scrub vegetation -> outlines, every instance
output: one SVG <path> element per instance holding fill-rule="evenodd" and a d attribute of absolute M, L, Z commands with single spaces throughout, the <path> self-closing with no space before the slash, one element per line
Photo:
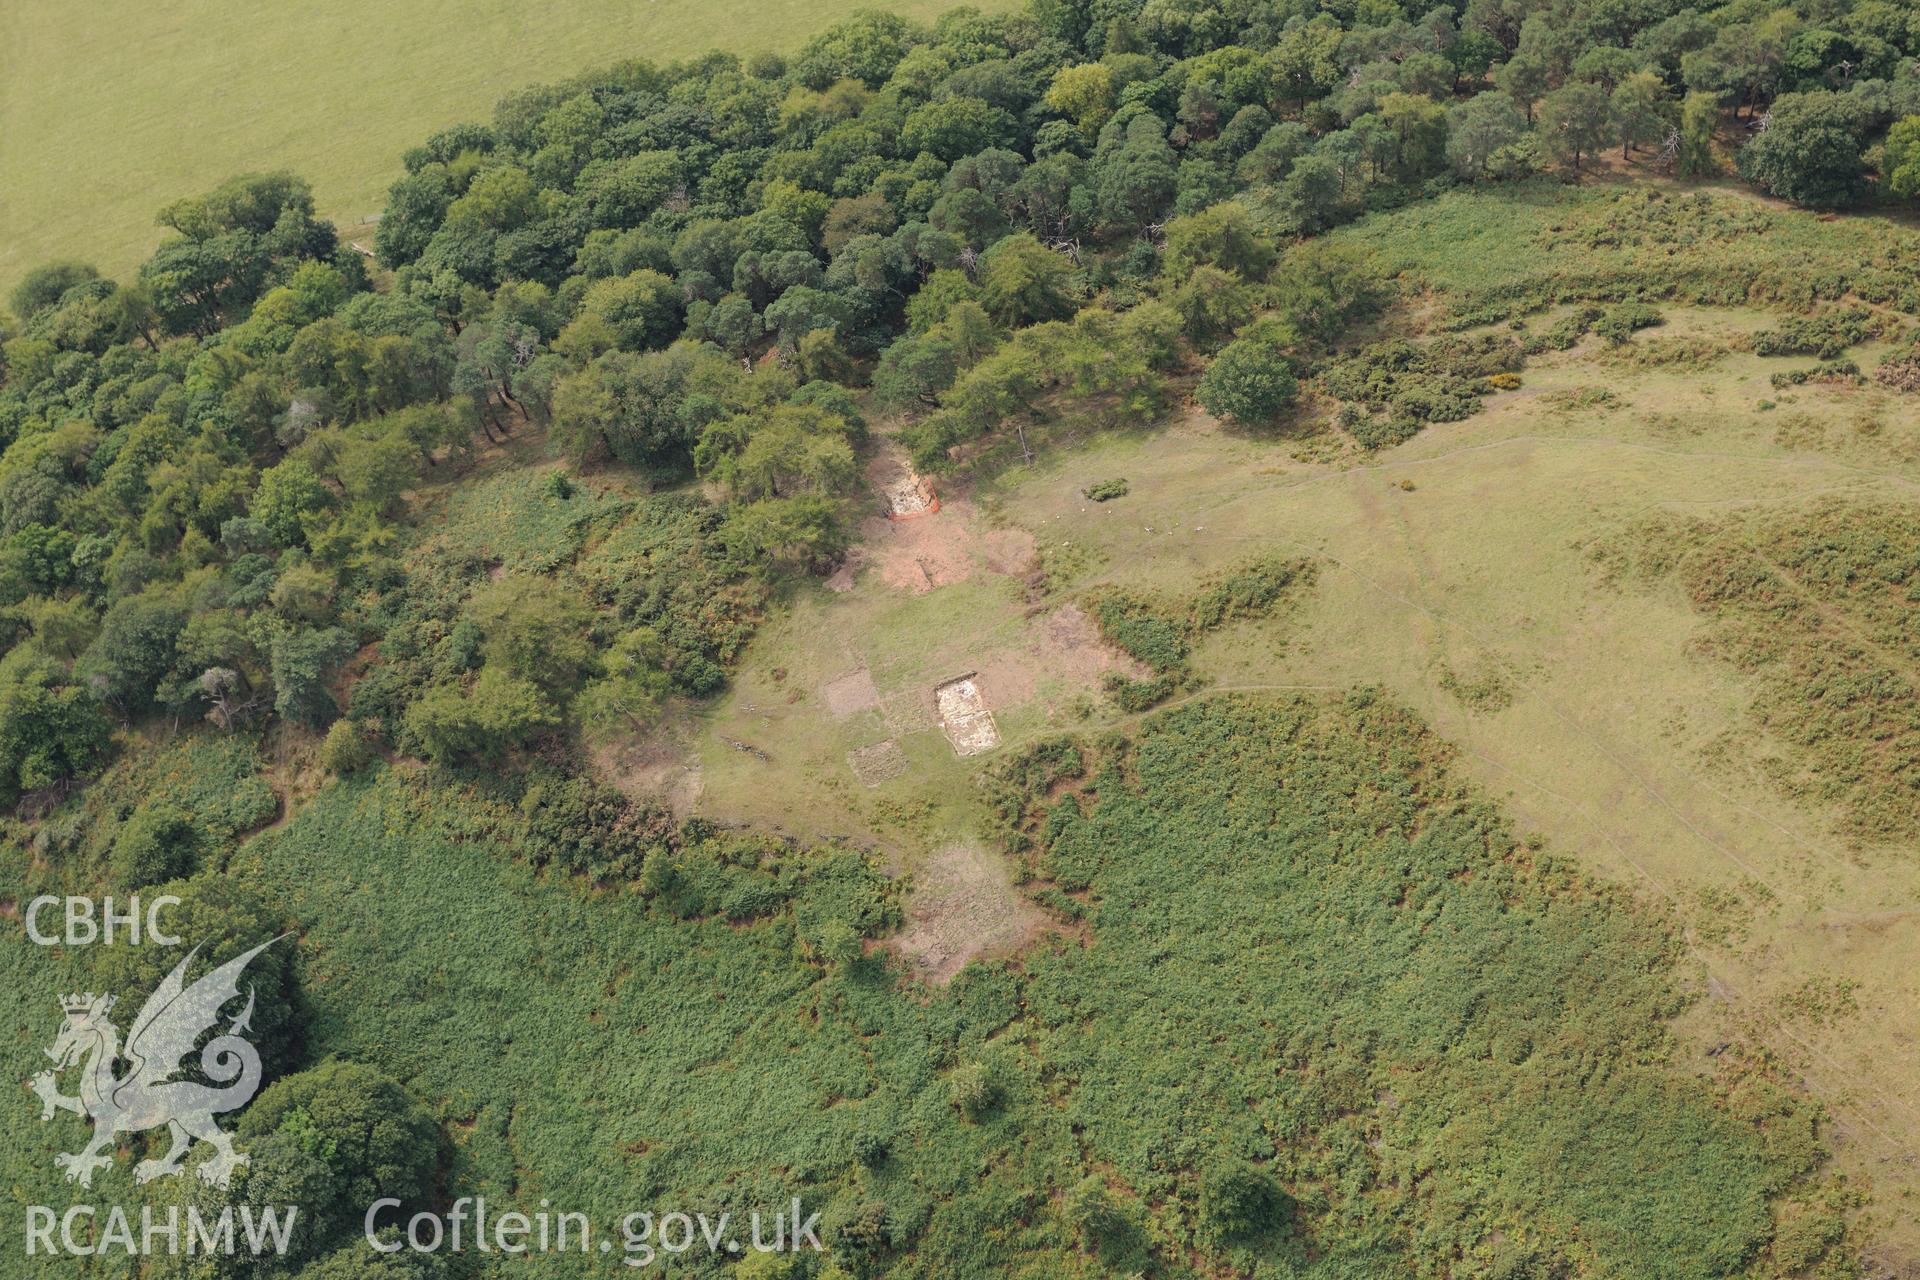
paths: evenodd
<path fill-rule="evenodd" d="M 1790 516 L 1647 526 L 1595 550 L 1602 563 L 1637 577 L 1676 581 L 1692 606 L 1714 621 L 1702 643 L 1707 651 L 1759 677 L 1764 692 L 1753 707 L 1758 726 L 1792 746 L 1781 770 L 1784 784 L 1844 809 L 1847 829 L 1859 838 L 1882 841 L 1910 834 L 1920 822 L 1920 723 L 1915 717 L 1920 645 L 1916 643 L 1912 604 L 1920 591 L 1920 533 L 1911 510 L 1891 506 L 1826 503 Z"/>

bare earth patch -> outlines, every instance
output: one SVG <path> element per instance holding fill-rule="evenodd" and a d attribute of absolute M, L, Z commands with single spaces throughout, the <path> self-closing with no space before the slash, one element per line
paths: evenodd
<path fill-rule="evenodd" d="M 1042 622 L 1034 650 L 1044 669 L 1077 683 L 1096 685 L 1107 672 L 1115 671 L 1134 679 L 1146 679 L 1151 673 L 1145 665 L 1109 646 L 1102 640 L 1092 619 L 1076 604 L 1069 602 L 1052 611 Z"/>
<path fill-rule="evenodd" d="M 1009 870 L 1001 858 L 971 841 L 952 843 L 936 850 L 917 873 L 907 909 L 909 924 L 892 943 L 920 976 L 937 985 L 945 985 L 970 961 L 979 957 L 1014 953 L 1048 930 L 1047 916 L 1015 890 Z"/>
<path fill-rule="evenodd" d="M 840 594 L 852 591 L 857 573 L 866 565 L 866 556 L 863 548 L 857 546 L 850 549 L 838 567 L 824 581 L 824 586 L 830 591 Z"/>
<path fill-rule="evenodd" d="M 905 521 L 874 517 L 862 522 L 861 537 L 870 562 L 888 586 L 916 594 L 971 578 L 975 570 L 974 551 L 977 539 L 970 527 L 970 504 L 957 500 L 947 504 L 940 512 Z"/>
<path fill-rule="evenodd" d="M 982 708 L 1002 711 L 1078 689 L 1095 690 L 1108 672 L 1118 672 L 1137 680 L 1152 675 L 1145 666 L 1104 643 L 1091 619 L 1076 605 L 1068 602 L 1048 612 L 1032 615 L 1014 643 L 977 654 L 978 666 L 970 678 Z M 964 718 L 967 713 L 964 707 L 949 708 L 939 689 L 925 699 L 927 721 L 914 727 L 925 728 L 937 724 L 953 736 L 951 725 L 956 715 Z M 956 750 L 965 755 L 974 753 L 956 744 Z"/>
<path fill-rule="evenodd" d="M 1031 572 L 1037 563 L 1033 536 L 1018 528 L 996 530 L 983 536 L 978 531 L 977 512 L 966 498 L 936 494 L 928 482 L 913 472 L 902 452 L 886 443 L 867 465 L 867 482 L 879 500 L 880 513 L 861 522 L 859 544 L 826 585 L 834 591 L 850 590 L 859 571 L 871 566 L 889 588 L 918 594 L 972 578 L 983 564 L 994 573 L 1017 575 Z"/>
<path fill-rule="evenodd" d="M 681 822 L 691 816 L 704 788 L 702 774 L 696 762 L 663 734 L 656 734 L 640 740 L 609 744 L 596 748 L 591 755 L 596 771 L 609 783 L 632 800 L 662 804 Z"/>
<path fill-rule="evenodd" d="M 970 674 L 936 686 L 935 695 L 942 725 L 957 755 L 964 757 L 980 754 L 998 745 L 1000 741 L 999 732 L 974 676 Z"/>
<path fill-rule="evenodd" d="M 939 728 L 939 715 L 936 697 L 924 684 L 902 688 L 883 697 L 881 710 L 889 732 L 897 739 L 919 732 Z"/>
<path fill-rule="evenodd" d="M 985 705 L 1003 709 L 1018 706 L 1032 700 L 1036 695 L 1035 665 L 1018 652 L 1005 652 L 989 655 L 973 678 Z"/>
<path fill-rule="evenodd" d="M 889 739 L 881 742 L 857 749 L 847 754 L 848 764 L 858 780 L 867 787 L 876 787 L 903 774 L 908 766 L 905 754 L 895 741 Z"/>
<path fill-rule="evenodd" d="M 869 486 L 880 495 L 886 515 L 891 519 L 904 520 L 932 514 L 940 509 L 940 503 L 930 483 L 912 470 L 903 453 L 888 442 L 875 454 L 866 471 Z"/>
<path fill-rule="evenodd" d="M 822 687 L 821 696 L 831 714 L 837 718 L 842 718 L 878 707 L 879 696 L 870 671 L 864 667 L 832 680 Z"/>
<path fill-rule="evenodd" d="M 1032 571 L 1037 563 L 1035 539 L 1026 529 L 1006 528 L 987 533 L 982 540 L 987 566 L 993 572 L 1005 575 L 1020 575 Z"/>

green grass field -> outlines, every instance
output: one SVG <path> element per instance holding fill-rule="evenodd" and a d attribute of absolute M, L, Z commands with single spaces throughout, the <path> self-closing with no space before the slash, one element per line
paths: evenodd
<path fill-rule="evenodd" d="M 841 1 L 576 0 L 532 7 L 495 0 L 420 0 L 402 6 L 367 0 L 281 5 L 258 0 L 189 0 L 164 6 L 109 0 L 88 7 L 84 20 L 53 0 L 23 0 L 0 8 L 0 283 L 2 290 L 33 266 L 55 258 L 81 258 L 116 276 L 129 272 L 159 241 L 155 211 L 236 173 L 289 167 L 312 181 L 320 213 L 349 228 L 379 211 L 403 151 L 446 123 L 487 116 L 502 94 L 628 57 L 670 61 L 721 47 L 740 54 L 793 48 L 857 6 Z M 946 7 L 942 0 L 902 0 L 887 7 L 911 18 L 930 19 Z"/>

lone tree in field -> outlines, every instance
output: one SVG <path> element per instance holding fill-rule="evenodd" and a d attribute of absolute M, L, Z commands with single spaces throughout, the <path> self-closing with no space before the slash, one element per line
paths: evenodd
<path fill-rule="evenodd" d="M 1297 395 L 1297 379 L 1289 362 L 1267 342 L 1241 339 L 1228 344 L 1211 363 L 1196 388 L 1196 399 L 1211 413 L 1247 425 L 1266 424 L 1292 403 Z"/>

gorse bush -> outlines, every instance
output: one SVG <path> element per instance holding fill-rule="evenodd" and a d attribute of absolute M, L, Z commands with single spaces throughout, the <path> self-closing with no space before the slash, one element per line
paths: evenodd
<path fill-rule="evenodd" d="M 1853 306 L 1827 309 L 1808 316 L 1788 318 L 1779 329 L 1764 331 L 1754 336 L 1753 350 L 1760 355 L 1816 355 L 1825 360 L 1835 359 L 1849 347 L 1897 332 L 1897 321 L 1865 307 Z"/>
<path fill-rule="evenodd" d="M 1842 383 L 1850 384 L 1863 382 L 1858 365 L 1850 359 L 1836 359 L 1823 361 L 1813 367 L 1777 372 L 1769 375 L 1769 384 L 1777 389 L 1817 382 Z"/>
<path fill-rule="evenodd" d="M 1193 643 L 1206 633 L 1233 621 L 1268 616 L 1281 604 L 1290 589 L 1310 583 L 1314 569 L 1310 561 L 1273 556 L 1247 561 L 1212 578 L 1185 599 L 1165 600 L 1113 588 L 1100 588 L 1089 594 L 1084 601 L 1104 640 L 1153 673 L 1141 680 L 1118 671 L 1103 676 L 1102 688 L 1122 711 L 1132 715 L 1159 704 L 1192 679 L 1187 664 Z"/>
<path fill-rule="evenodd" d="M 1593 330 L 1614 347 L 1627 343 L 1635 332 L 1662 324 L 1662 318 L 1657 310 L 1642 303 L 1630 302 L 1611 307 L 1593 325 Z"/>
<path fill-rule="evenodd" d="M 1332 363 L 1320 375 L 1321 384 L 1330 394 L 1384 420 L 1378 423 L 1362 421 L 1351 429 L 1362 444 L 1372 447 L 1409 438 L 1427 423 L 1459 421 L 1479 411 L 1491 377 L 1520 369 L 1524 361 L 1521 345 L 1508 335 L 1486 334 L 1470 337 L 1444 336 L 1422 344 L 1398 339 L 1376 344 Z"/>
<path fill-rule="evenodd" d="M 1199 1215 L 1204 1231 L 1222 1244 L 1246 1242 L 1291 1226 L 1292 1207 L 1285 1195 L 1263 1171 L 1251 1165 L 1224 1163 L 1203 1173 L 1199 1204 Z"/>
<path fill-rule="evenodd" d="M 1876 382 L 1895 390 L 1909 392 L 1920 391 L 1920 348 L 1910 347 L 1904 350 L 1897 350 L 1883 358 L 1874 371 L 1873 377 Z"/>
<path fill-rule="evenodd" d="M 1578 307 L 1558 318 L 1540 332 L 1529 334 L 1522 344 L 1523 351 L 1528 355 L 1551 351 L 1562 351 L 1572 349 L 1605 318 L 1606 312 L 1599 307 Z"/>
<path fill-rule="evenodd" d="M 1116 672 L 1108 672 L 1102 679 L 1101 688 L 1121 711 L 1128 714 L 1135 714 L 1149 709 L 1170 697 L 1179 688 L 1179 681 L 1174 674 L 1164 673 L 1149 678 L 1137 680 Z"/>
<path fill-rule="evenodd" d="M 1189 651 L 1187 638 L 1178 620 L 1163 615 L 1152 601 L 1120 590 L 1104 590 L 1090 597 L 1087 604 L 1104 640 L 1155 672 L 1168 672 L 1184 667 Z"/>
<path fill-rule="evenodd" d="M 1188 628 L 1195 632 L 1211 631 L 1231 621 L 1269 616 L 1290 589 L 1310 583 L 1315 572 L 1312 561 L 1274 556 L 1245 562 L 1226 571 L 1203 586 L 1189 601 L 1187 608 Z"/>

